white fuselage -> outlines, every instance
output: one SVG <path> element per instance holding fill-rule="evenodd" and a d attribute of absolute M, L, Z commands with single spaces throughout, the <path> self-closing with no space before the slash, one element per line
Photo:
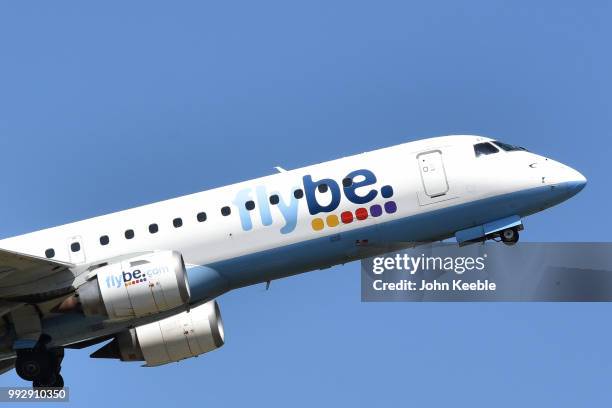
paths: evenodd
<path fill-rule="evenodd" d="M 556 204 L 574 195 L 586 181 L 581 174 L 562 164 L 525 151 L 504 151 L 476 157 L 474 145 L 492 139 L 474 136 L 448 136 L 412 142 L 281 173 L 35 232 L 0 241 L 0 248 L 75 264 L 73 287 L 81 284 L 86 266 L 128 254 L 159 250 L 175 250 L 182 254 L 189 268 L 210 267 L 224 279 L 225 285 L 222 291 L 343 262 L 361 257 L 354 248 L 365 242 L 427 242 L 451 237 L 460 230 L 511 215 L 523 217 Z M 0 295 L 5 298 L 27 293 L 29 283 L 10 277 L 0 283 Z M 195 288 L 193 301 L 197 302 L 218 294 Z M 189 279 L 194 285 L 210 283 L 195 272 Z M 49 280 L 49 291 L 63 284 Z"/>

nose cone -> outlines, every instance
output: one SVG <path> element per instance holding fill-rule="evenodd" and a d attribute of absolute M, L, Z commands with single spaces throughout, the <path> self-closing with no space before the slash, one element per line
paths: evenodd
<path fill-rule="evenodd" d="M 563 183 L 568 192 L 571 196 L 575 195 L 581 191 L 585 187 L 587 183 L 586 177 L 579 172 L 573 169 L 568 167 L 568 170 Z"/>

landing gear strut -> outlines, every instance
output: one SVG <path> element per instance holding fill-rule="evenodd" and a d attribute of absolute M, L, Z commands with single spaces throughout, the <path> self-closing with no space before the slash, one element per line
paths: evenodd
<path fill-rule="evenodd" d="M 61 365 L 64 355 L 64 348 L 47 348 L 48 339 L 42 338 L 33 349 L 21 349 L 17 351 L 17 359 L 15 363 L 16 373 L 23 379 L 27 381 L 32 381 L 34 387 L 53 387 L 62 388 L 64 384 L 63 378 L 60 373 Z"/>
<path fill-rule="evenodd" d="M 517 243 L 519 239 L 519 233 L 517 228 L 508 228 L 500 232 L 500 237 L 502 242 L 507 245 L 513 245 Z"/>

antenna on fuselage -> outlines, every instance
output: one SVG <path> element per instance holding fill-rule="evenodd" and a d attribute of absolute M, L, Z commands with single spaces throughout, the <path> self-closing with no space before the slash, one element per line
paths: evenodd
<path fill-rule="evenodd" d="M 266 290 L 269 290 L 271 281 L 269 280 L 267 281 L 266 282 Z"/>
<path fill-rule="evenodd" d="M 287 171 L 288 170 L 286 170 L 283 168 L 279 166 L 275 166 L 274 169 L 278 171 L 279 173 L 283 173 Z"/>

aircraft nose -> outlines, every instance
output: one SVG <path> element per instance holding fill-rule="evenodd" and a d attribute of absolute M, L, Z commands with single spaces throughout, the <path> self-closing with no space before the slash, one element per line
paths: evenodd
<path fill-rule="evenodd" d="M 581 191 L 587 184 L 587 180 L 585 176 L 576 170 L 570 167 L 567 167 L 568 170 L 566 176 L 566 180 L 564 180 L 564 185 L 565 183 L 566 188 L 571 195 L 574 195 Z"/>

